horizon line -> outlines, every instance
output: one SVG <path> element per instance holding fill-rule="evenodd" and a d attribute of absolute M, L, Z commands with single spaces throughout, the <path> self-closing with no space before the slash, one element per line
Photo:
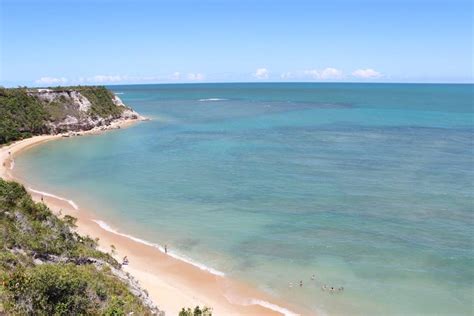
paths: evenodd
<path fill-rule="evenodd" d="M 474 81 L 470 82 L 419 82 L 381 81 L 383 82 L 377 81 L 230 81 L 226 82 L 198 81 L 190 82 L 164 82 L 142 83 L 101 83 L 81 84 L 59 85 L 44 85 L 40 86 L 28 85 L 2 85 L 0 82 L 0 87 L 5 88 L 52 88 L 61 87 L 84 86 L 108 86 L 143 85 L 187 85 L 210 84 L 417 84 L 424 85 L 422 84 L 451 85 L 474 85 Z"/>

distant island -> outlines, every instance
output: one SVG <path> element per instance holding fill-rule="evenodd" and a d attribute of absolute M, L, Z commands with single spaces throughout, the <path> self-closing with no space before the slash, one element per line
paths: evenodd
<path fill-rule="evenodd" d="M 75 86 L 71 87 L 41 88 L 0 88 L 0 144 L 6 143 L 36 135 L 47 134 L 72 133 L 88 131 L 95 129 L 104 129 L 118 127 L 118 123 L 143 119 L 139 114 L 128 107 L 112 92 L 102 86 Z"/>

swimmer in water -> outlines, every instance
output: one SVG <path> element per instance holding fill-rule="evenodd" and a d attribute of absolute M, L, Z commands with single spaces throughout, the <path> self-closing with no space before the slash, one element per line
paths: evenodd
<path fill-rule="evenodd" d="M 303 282 L 304 281 L 300 280 L 300 287 L 303 287 Z"/>
<path fill-rule="evenodd" d="M 315 280 L 315 276 L 314 274 L 311 276 L 311 280 Z"/>

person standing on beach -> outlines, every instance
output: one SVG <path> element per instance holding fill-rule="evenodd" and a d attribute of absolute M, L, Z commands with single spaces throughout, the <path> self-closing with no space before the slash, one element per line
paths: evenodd
<path fill-rule="evenodd" d="M 164 246 L 165 253 L 166 255 L 168 250 L 167 249 L 167 245 Z"/>

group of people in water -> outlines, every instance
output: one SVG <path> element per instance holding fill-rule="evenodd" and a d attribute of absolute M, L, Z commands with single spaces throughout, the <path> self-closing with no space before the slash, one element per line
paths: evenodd
<path fill-rule="evenodd" d="M 344 291 L 344 287 L 339 287 L 329 286 L 325 284 L 321 286 L 321 290 L 323 291 L 327 291 L 331 293 L 339 293 Z M 300 281 L 295 284 L 298 285 L 300 286 L 298 287 L 303 287 L 303 280 L 300 280 Z M 315 281 L 316 280 L 316 276 L 313 274 L 311 277 L 311 281 Z M 293 283 L 291 282 L 289 282 L 289 288 L 291 288 L 293 287 Z"/>
<path fill-rule="evenodd" d="M 322 291 L 327 291 L 331 293 L 337 293 L 342 292 L 344 291 L 344 287 L 341 287 L 343 286 L 337 288 L 333 286 L 330 286 L 325 285 L 321 286 L 321 288 Z"/>

